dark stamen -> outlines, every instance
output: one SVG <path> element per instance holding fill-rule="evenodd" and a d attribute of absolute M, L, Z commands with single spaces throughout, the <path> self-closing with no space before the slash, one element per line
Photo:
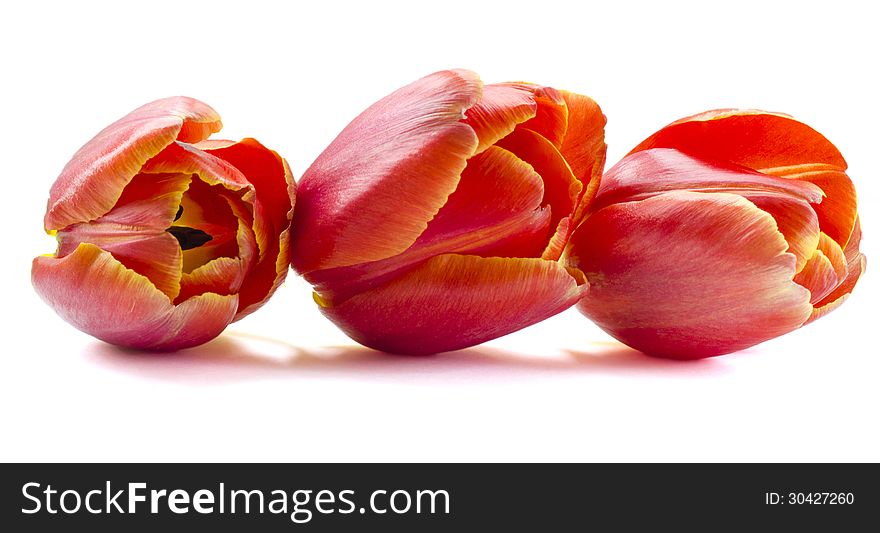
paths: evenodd
<path fill-rule="evenodd" d="M 165 230 L 175 237 L 178 241 L 182 250 L 187 250 L 199 247 L 212 240 L 212 236 L 201 230 L 183 226 L 172 226 Z"/>
<path fill-rule="evenodd" d="M 184 206 L 180 205 L 178 210 L 175 216 L 174 221 L 176 221 L 180 219 L 183 213 L 183 207 Z"/>

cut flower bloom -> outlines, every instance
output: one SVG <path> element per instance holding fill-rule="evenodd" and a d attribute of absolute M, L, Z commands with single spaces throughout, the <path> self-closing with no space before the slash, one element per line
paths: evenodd
<path fill-rule="evenodd" d="M 566 265 L 583 270 L 590 284 L 590 295 L 579 302 L 579 310 L 623 343 L 650 354 L 685 359 L 713 356 L 736 351 L 789 332 L 828 313 L 847 298 L 865 268 L 865 258 L 859 251 L 860 232 L 855 189 L 846 172 L 847 165 L 840 153 L 822 134 L 786 115 L 748 110 L 717 110 L 676 121 L 645 140 L 605 174 L 588 217 L 575 232 L 566 253 Z"/>
<path fill-rule="evenodd" d="M 295 187 L 286 160 L 253 139 L 234 142 L 206 139 L 222 127 L 218 114 L 203 102 L 179 96 L 146 104 L 104 129 L 76 153 L 53 185 L 44 219 L 45 230 L 58 238 L 57 252 L 33 259 L 32 282 L 37 292 L 63 318 L 81 330 L 107 342 L 127 347 L 156 350 L 173 350 L 197 345 L 216 337 L 230 323 L 260 308 L 284 279 L 288 269 L 289 226 Z"/>
<path fill-rule="evenodd" d="M 595 102 L 588 97 L 528 83 L 505 83 L 484 86 L 474 72 L 457 70 L 434 73 L 392 93 L 356 117 L 306 171 L 300 182 L 292 232 L 291 265 L 315 287 L 315 298 L 322 312 L 357 342 L 385 351 L 418 354 L 451 350 L 477 344 L 538 322 L 576 303 L 588 288 L 580 271 L 557 262 L 572 229 L 578 225 L 597 187 L 604 160 L 604 117 Z"/>

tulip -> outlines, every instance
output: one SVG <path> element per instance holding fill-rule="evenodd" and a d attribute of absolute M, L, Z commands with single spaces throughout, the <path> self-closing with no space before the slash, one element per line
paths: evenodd
<path fill-rule="evenodd" d="M 205 139 L 222 127 L 215 110 L 195 99 L 176 97 L 145 104 L 103 130 L 76 153 L 52 186 L 44 221 L 46 231 L 57 238 L 57 252 L 33 259 L 32 283 L 43 300 L 74 327 L 109 343 L 138 349 L 173 350 L 198 345 L 219 335 L 227 325 L 260 308 L 284 279 L 288 269 L 289 232 L 294 186 L 287 162 L 252 138 L 236 142 Z"/>
<path fill-rule="evenodd" d="M 855 188 L 845 172 L 847 165 L 837 148 L 818 132 L 786 115 L 758 111 L 717 110 L 676 121 L 645 140 L 605 174 L 587 218 L 573 234 L 564 264 L 584 271 L 591 293 L 578 304 L 578 309 L 615 338 L 646 353 L 670 358 L 691 359 L 719 355 L 743 349 L 798 328 L 835 309 L 847 298 L 865 268 L 865 258 L 859 251 L 860 233 Z"/>
<path fill-rule="evenodd" d="M 358 342 L 383 351 L 413 354 L 435 353 L 467 347 L 517 330 L 571 307 L 588 288 L 580 272 L 557 262 L 572 229 L 578 224 L 597 187 L 605 152 L 603 137 L 605 119 L 595 102 L 588 97 L 527 83 L 507 83 L 484 86 L 474 72 L 457 70 L 434 73 L 392 93 L 355 118 L 305 172 L 300 182 L 292 232 L 292 267 L 315 287 L 314 297 L 322 313 Z"/>

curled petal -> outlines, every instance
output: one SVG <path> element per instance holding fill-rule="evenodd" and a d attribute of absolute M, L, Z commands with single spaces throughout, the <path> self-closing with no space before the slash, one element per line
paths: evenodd
<path fill-rule="evenodd" d="M 557 149 L 561 148 L 568 126 L 568 108 L 561 92 L 553 88 L 524 83 L 508 83 L 509 86 L 518 86 L 532 91 L 535 102 L 537 106 L 535 116 L 522 124 L 521 128 L 534 131 L 546 139 Z"/>
<path fill-rule="evenodd" d="M 576 303 L 588 290 L 580 271 L 561 267 L 559 263 L 535 258 L 485 258 L 466 255 L 446 254 L 432 258 L 413 270 L 380 286 L 357 295 L 338 305 L 322 305 L 321 311 L 356 341 L 379 350 L 410 354 L 427 354 L 463 348 L 507 334 L 552 316 Z"/>
<path fill-rule="evenodd" d="M 809 292 L 792 281 L 796 262 L 773 218 L 739 195 L 680 191 L 665 193 L 639 201 L 611 205 L 589 217 L 573 235 L 567 263 L 583 270 L 590 284 L 590 294 L 579 303 L 579 309 L 614 337 L 643 352 L 671 358 L 688 359 L 719 355 L 745 348 L 800 327 L 810 315 Z"/>
<path fill-rule="evenodd" d="M 83 243 L 72 253 L 62 258 L 38 257 L 33 260 L 32 281 L 37 292 L 60 316 L 79 329 L 107 342 L 133 348 L 155 350 L 173 350 L 195 346 L 216 337 L 232 320 L 238 306 L 238 297 L 234 295 L 223 296 L 209 293 L 191 298 L 176 306 L 145 277 L 126 268 L 108 253 L 91 244 Z"/>
<path fill-rule="evenodd" d="M 822 189 L 825 196 L 821 203 L 814 208 L 819 218 L 820 229 L 842 246 L 846 246 L 854 227 L 857 216 L 857 198 L 855 188 L 849 176 L 843 171 L 827 165 L 811 165 L 776 168 L 764 172 L 790 179 L 814 184 Z"/>
<path fill-rule="evenodd" d="M 538 107 L 532 90 L 526 87 L 508 84 L 492 84 L 484 87 L 482 96 L 479 101 L 467 110 L 465 122 L 473 128 L 479 140 L 476 153 L 482 152 L 512 132 L 520 124 L 534 117 Z"/>
<path fill-rule="evenodd" d="M 604 166 L 607 146 L 604 141 L 604 129 L 606 118 L 596 102 L 589 97 L 569 92 L 563 90 L 562 95 L 568 111 L 567 129 L 560 151 L 572 170 L 574 176 L 584 184 L 578 204 L 572 216 L 572 227 L 577 227 L 587 210 L 599 187 Z"/>
<path fill-rule="evenodd" d="M 288 164 L 279 154 L 265 147 L 254 139 L 247 138 L 239 142 L 209 141 L 198 143 L 197 147 L 231 164 L 241 172 L 253 186 L 256 199 L 253 218 L 253 231 L 259 246 L 259 259 L 248 272 L 247 280 L 242 284 L 239 295 L 241 309 L 237 315 L 236 320 L 258 309 L 283 282 L 289 269 L 289 233 L 296 193 L 296 187 Z"/>
<path fill-rule="evenodd" d="M 757 192 L 748 192 L 741 194 L 762 210 L 770 214 L 777 223 L 777 229 L 782 233 L 789 245 L 788 251 L 796 257 L 796 271 L 800 272 L 811 257 L 819 244 L 820 236 L 819 223 L 813 205 L 803 200 L 789 195 L 771 191 L 759 191 Z"/>
<path fill-rule="evenodd" d="M 553 214 L 550 223 L 552 227 L 556 227 L 562 218 L 571 214 L 577 203 L 583 188 L 582 183 L 575 178 L 570 168 L 558 150 L 546 138 L 531 130 L 522 128 L 517 130 L 498 142 L 497 146 L 508 150 L 530 165 L 542 179 L 544 192 L 541 203 L 551 206 Z"/>
<path fill-rule="evenodd" d="M 75 223 L 91 221 L 108 212 L 116 203 L 126 185 L 140 170 L 144 163 L 177 139 L 193 142 L 203 139 L 221 128 L 221 122 L 215 111 L 200 101 L 184 97 L 176 97 L 159 100 L 142 106 L 101 131 L 74 155 L 51 188 L 44 224 L 47 230 L 58 230 Z"/>
<path fill-rule="evenodd" d="M 164 174 L 169 173 L 196 174 L 206 183 L 210 185 L 221 185 L 230 190 L 235 191 L 253 188 L 241 171 L 231 164 L 188 143 L 173 142 L 142 166 L 142 172 Z"/>
<path fill-rule="evenodd" d="M 477 149 L 478 139 L 472 128 L 461 121 L 465 112 L 477 102 L 482 90 L 482 84 L 474 73 L 466 71 L 443 71 L 426 77 L 396 91 L 370 107 L 350 123 L 306 171 L 298 185 L 298 195 L 292 230 L 292 266 L 301 273 L 383 259 L 402 252 L 415 242 L 455 189 L 467 160 Z"/>
<path fill-rule="evenodd" d="M 192 297 L 207 293 L 212 293 L 223 295 L 236 294 L 240 290 L 247 271 L 245 267 L 246 262 L 242 258 L 218 257 L 187 273 L 182 273 L 180 281 L 180 294 L 174 303 L 180 303 Z"/>
<path fill-rule="evenodd" d="M 821 233 L 817 248 L 803 269 L 794 277 L 794 281 L 810 290 L 811 294 L 810 304 L 816 304 L 824 298 L 842 282 L 847 276 L 847 266 L 843 251 L 836 242 L 825 234 Z"/>
<path fill-rule="evenodd" d="M 852 234 L 844 251 L 844 255 L 847 265 L 847 276 L 834 290 L 815 305 L 815 309 L 808 322 L 812 321 L 826 314 L 840 306 L 847 298 L 866 269 L 866 258 L 859 250 L 861 235 L 859 219 L 857 217 Z"/>

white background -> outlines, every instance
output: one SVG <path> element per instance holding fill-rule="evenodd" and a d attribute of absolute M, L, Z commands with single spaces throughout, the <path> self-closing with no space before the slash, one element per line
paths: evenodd
<path fill-rule="evenodd" d="M 713 2 L 596 3 L 443 1 L 436 4 L 371 2 L 179 2 L 7 3 L 0 18 L 0 139 L 3 179 L 3 351 L 0 363 L 0 460 L 179 461 L 521 460 L 538 461 L 880 461 L 877 325 L 878 157 L 877 54 L 880 42 L 869 2 L 736 2 L 720 8 Z M 672 120 L 713 107 L 754 107 L 791 113 L 821 131 L 843 151 L 859 192 L 869 270 L 846 305 L 809 327 L 735 355 L 687 363 L 651 359 L 619 345 L 572 309 L 536 326 L 476 348 L 424 358 L 396 357 L 357 347 L 316 311 L 307 285 L 293 276 L 262 311 L 230 327 L 221 338 L 197 349 L 170 355 L 132 355 L 91 339 L 60 320 L 34 293 L 29 282 L 30 258 L 55 249 L 41 228 L 48 188 L 74 151 L 103 127 L 146 101 L 179 93 L 199 98 L 219 110 L 226 126 L 220 137 L 254 136 L 287 157 L 297 177 L 353 116 L 386 93 L 430 72 L 451 67 L 473 68 L 487 82 L 527 80 L 592 95 L 608 115 L 609 164 L 643 138 Z"/>

